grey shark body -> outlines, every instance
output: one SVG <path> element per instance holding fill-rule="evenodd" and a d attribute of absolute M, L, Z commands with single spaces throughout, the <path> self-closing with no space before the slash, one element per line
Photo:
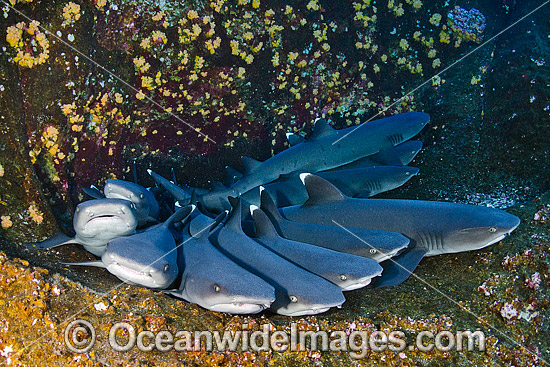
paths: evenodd
<path fill-rule="evenodd" d="M 397 166 L 381 166 L 377 167 L 372 167 L 333 171 L 321 172 L 316 174 L 330 182 L 348 196 L 353 197 L 370 197 L 399 187 L 416 175 L 419 171 L 417 167 Z M 307 191 L 297 175 L 294 178 L 283 181 L 274 182 L 263 186 L 273 199 L 278 207 L 300 205 L 306 202 L 308 198 Z M 244 194 L 243 199 L 248 203 L 255 205 L 259 202 L 260 192 L 259 187 Z"/>
<path fill-rule="evenodd" d="M 210 233 L 219 223 L 227 213 L 223 213 L 215 220 L 210 218 L 198 212 L 184 230 L 188 238 L 178 247 L 180 262 L 180 266 L 183 270 L 179 287 L 165 292 L 213 311 L 237 314 L 246 314 L 257 313 L 269 307 L 275 299 L 275 290 L 271 285 L 243 268 L 232 261 L 218 250 L 209 240 Z"/>
<path fill-rule="evenodd" d="M 463 204 L 414 200 L 380 199 L 357 199 L 346 197 L 335 187 L 324 179 L 311 174 L 302 174 L 302 178 L 309 195 L 308 201 L 303 206 L 295 206 L 281 209 L 283 216 L 289 220 L 300 222 L 354 228 L 376 229 L 402 233 L 412 241 L 408 249 L 398 256 L 389 260 L 382 276 L 377 282 L 376 286 L 389 286 L 399 284 L 407 279 L 423 257 L 481 249 L 503 239 L 521 223 L 517 217 L 497 209 Z"/>
<path fill-rule="evenodd" d="M 164 289 L 168 287 L 177 279 L 179 271 L 177 260 L 176 242 L 169 227 L 175 223 L 186 219 L 194 208 L 190 205 L 179 210 L 164 222 L 139 233 L 126 237 L 115 238 L 109 242 L 105 251 L 101 257 L 101 261 L 97 261 L 74 263 L 64 263 L 68 265 L 91 266 L 106 268 L 109 272 L 128 284 L 133 284 L 155 289 Z"/>
<path fill-rule="evenodd" d="M 241 225 L 241 205 L 239 200 L 226 224 L 216 229 L 210 238 L 223 253 L 236 263 L 271 284 L 275 289 L 275 299 L 270 308 L 275 312 L 289 316 L 297 316 L 321 313 L 326 311 L 332 307 L 339 307 L 344 303 L 345 299 L 340 288 L 334 284 L 290 262 L 258 243 L 243 233 Z"/>
<path fill-rule="evenodd" d="M 335 226 L 296 222 L 287 220 L 281 216 L 271 197 L 267 191 L 262 191 L 261 196 L 261 208 L 269 218 L 278 234 L 287 239 L 295 241 L 323 247 L 332 250 L 364 257 L 380 262 L 384 261 L 394 256 L 408 246 L 410 242 L 408 238 L 399 233 L 378 230 L 357 228 L 351 229 L 354 235 L 350 235 L 348 230 Z"/>
<path fill-rule="evenodd" d="M 374 277 L 379 276 L 382 272 L 382 267 L 374 260 L 358 256 L 340 252 L 317 246 L 299 242 L 288 240 L 279 236 L 266 214 L 256 207 L 252 205 L 251 209 L 252 215 L 256 228 L 256 234 L 255 239 L 267 248 L 288 260 L 321 277 L 339 286 L 342 290 L 347 291 L 361 288 L 369 284 Z"/>
<path fill-rule="evenodd" d="M 353 197 L 370 197 L 396 188 L 404 184 L 418 173 L 419 169 L 415 167 L 399 166 L 378 166 L 323 172 L 316 173 L 335 185 L 347 195 Z M 297 174 L 282 181 L 277 181 L 263 186 L 273 199 L 278 207 L 304 204 L 308 197 L 304 187 Z M 151 175 L 155 181 L 167 189 L 175 199 L 184 202 L 190 199 L 190 194 L 184 189 L 151 171 Z M 260 205 L 260 187 L 253 189 L 241 196 L 246 205 Z"/>
<path fill-rule="evenodd" d="M 207 194 L 208 190 L 198 188 L 190 187 L 182 187 L 178 185 L 174 182 L 167 179 L 149 169 L 147 171 L 158 185 L 162 186 L 173 197 L 176 201 L 183 202 L 189 201 L 192 195 L 192 193 L 194 190 L 196 195 L 202 195 Z"/>
<path fill-rule="evenodd" d="M 339 130 L 335 130 L 323 120 L 318 120 L 311 138 L 300 144 L 291 147 L 262 162 L 255 161 L 249 158 L 243 157 L 243 162 L 246 168 L 244 176 L 229 188 L 213 191 L 199 197 L 199 201 L 209 210 L 214 211 L 229 209 L 228 196 L 238 197 L 254 188 L 276 180 L 281 176 L 297 172 L 315 172 L 327 170 L 352 162 L 360 158 L 374 154 L 389 146 L 395 146 L 409 139 L 418 133 L 429 121 L 429 115 L 418 112 L 408 112 L 373 121 L 354 127 Z"/>
<path fill-rule="evenodd" d="M 132 182 L 114 179 L 108 179 L 104 187 L 104 194 L 106 198 L 123 199 L 131 201 L 135 206 L 139 224 L 142 225 L 153 222 L 158 222 L 159 210 L 159 206 L 157 201 L 153 194 L 148 190 L 140 185 Z"/>
<path fill-rule="evenodd" d="M 395 146 L 391 146 L 383 149 L 374 155 L 362 158 L 348 164 L 335 168 L 335 170 L 370 167 L 383 165 L 394 166 L 406 166 L 415 158 L 422 148 L 422 142 L 415 140 L 409 140 Z"/>
<path fill-rule="evenodd" d="M 102 256 L 102 261 L 109 272 L 126 282 L 154 289 L 164 289 L 170 286 L 177 278 L 179 271 L 177 260 L 176 242 L 170 228 L 172 224 L 183 221 L 195 207 L 190 205 L 179 210 L 163 223 L 149 228 L 144 231 L 128 237 L 118 238 L 110 241 L 105 252 Z"/>
<path fill-rule="evenodd" d="M 131 235 L 135 233 L 138 222 L 135 207 L 132 203 L 126 200 L 116 199 L 98 199 L 83 202 L 77 205 L 73 218 L 73 225 L 75 232 L 75 237 L 71 238 L 61 233 L 47 240 L 31 245 L 36 248 L 51 248 L 67 244 L 73 243 L 82 245 L 86 250 L 97 256 L 101 256 L 105 250 L 108 242 L 115 238 Z"/>

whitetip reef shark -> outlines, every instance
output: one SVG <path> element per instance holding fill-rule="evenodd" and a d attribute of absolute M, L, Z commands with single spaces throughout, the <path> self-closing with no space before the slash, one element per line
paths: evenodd
<path fill-rule="evenodd" d="M 369 197 L 397 188 L 407 182 L 419 172 L 419 168 L 404 166 L 379 166 L 333 171 L 320 172 L 316 173 L 335 185 L 347 195 L 353 197 Z M 283 180 L 270 183 L 263 186 L 273 199 L 278 207 L 302 204 L 309 198 L 305 189 L 297 174 Z M 159 185 L 163 186 L 176 200 L 186 202 L 190 197 L 189 192 L 150 170 L 149 173 Z M 248 205 L 260 206 L 260 187 L 251 190 L 240 197 Z M 217 208 L 216 212 L 223 208 Z"/>
<path fill-rule="evenodd" d="M 192 204 L 177 211 L 163 223 L 151 227 L 139 233 L 130 236 L 115 238 L 108 243 L 105 252 L 101 255 L 101 260 L 75 263 L 63 263 L 67 265 L 92 266 L 106 268 L 109 272 L 128 284 L 133 284 L 155 289 L 164 289 L 168 287 L 177 279 L 179 272 L 177 257 L 176 242 L 171 232 L 170 227 L 177 222 L 184 221 L 194 209 Z"/>
<path fill-rule="evenodd" d="M 344 291 L 359 289 L 371 283 L 371 279 L 382 274 L 382 267 L 374 260 L 305 243 L 288 240 L 279 236 L 270 220 L 262 210 L 255 206 L 250 207 L 256 230 L 255 239 L 264 246 L 286 259 L 319 276 L 337 285 Z"/>
<path fill-rule="evenodd" d="M 153 193 L 142 186 L 133 182 L 115 179 L 107 179 L 104 188 L 104 195 L 101 194 L 98 189 L 93 186 L 89 188 L 84 188 L 83 191 L 92 197 L 98 199 L 103 198 L 122 199 L 130 201 L 134 204 L 138 220 L 138 225 L 142 226 L 148 223 L 157 223 L 159 215 L 159 205 Z"/>
<path fill-rule="evenodd" d="M 180 266 L 183 270 L 179 276 L 180 280 L 178 288 L 163 291 L 166 293 L 198 305 L 209 310 L 237 314 L 248 314 L 260 312 L 269 307 L 275 300 L 275 289 L 268 283 L 235 263 L 222 253 L 210 242 L 209 237 L 213 229 L 217 227 L 224 218 L 228 212 L 223 212 L 216 219 L 212 219 L 197 211 L 196 216 L 189 221 L 184 231 L 187 238 L 178 247 L 178 254 Z"/>
<path fill-rule="evenodd" d="M 83 202 L 77 205 L 73 218 L 73 225 L 75 232 L 75 237 L 71 238 L 61 233 L 59 233 L 53 237 L 42 242 L 29 244 L 30 247 L 42 249 L 47 249 L 68 244 L 80 244 L 88 251 L 97 256 L 101 256 L 105 250 L 108 242 L 113 239 L 119 237 L 128 236 L 135 233 L 138 222 L 135 207 L 133 203 L 127 200 L 117 199 L 98 199 Z"/>
<path fill-rule="evenodd" d="M 275 301 L 271 304 L 270 309 L 279 314 L 290 316 L 298 316 L 322 313 L 333 307 L 339 307 L 346 301 L 340 287 L 308 271 L 276 254 L 245 234 L 241 226 L 241 202 L 239 199 L 234 205 L 230 218 L 223 226 L 219 226 L 212 234 L 210 239 L 226 256 L 239 265 L 271 284 L 275 289 Z"/>
<path fill-rule="evenodd" d="M 401 233 L 411 240 L 409 248 L 399 255 L 387 261 L 381 278 L 377 279 L 375 286 L 393 286 L 401 283 L 409 277 L 423 257 L 458 252 L 477 250 L 501 241 L 521 223 L 518 217 L 501 210 L 479 206 L 444 202 L 391 199 L 356 199 L 345 196 L 333 185 L 322 178 L 309 173 L 302 173 L 301 177 L 310 198 L 304 205 L 279 209 L 286 219 L 298 222 L 347 227 L 350 231 L 349 235 L 353 236 L 353 228 L 376 229 Z"/>
<path fill-rule="evenodd" d="M 277 154 L 263 162 L 259 162 L 251 158 L 243 157 L 245 168 L 244 176 L 228 188 L 211 191 L 197 198 L 208 210 L 215 211 L 229 209 L 228 197 L 238 197 L 254 188 L 276 180 L 282 176 L 297 172 L 316 172 L 332 169 L 352 162 L 360 158 L 375 154 L 386 147 L 398 145 L 418 134 L 430 119 L 429 114 L 418 112 L 408 112 L 368 122 L 360 125 L 339 130 L 335 130 L 325 121 L 321 119 L 317 120 L 311 137 L 303 143 L 291 147 Z"/>
<path fill-rule="evenodd" d="M 369 258 L 378 262 L 382 262 L 394 256 L 409 245 L 410 240 L 402 234 L 393 232 L 378 230 L 353 228 L 354 236 L 350 235 L 348 230 L 337 226 L 295 222 L 287 220 L 281 216 L 271 197 L 267 191 L 261 190 L 261 208 L 271 221 L 275 229 L 279 235 L 287 239 L 302 243 L 306 243 L 341 252 Z"/>

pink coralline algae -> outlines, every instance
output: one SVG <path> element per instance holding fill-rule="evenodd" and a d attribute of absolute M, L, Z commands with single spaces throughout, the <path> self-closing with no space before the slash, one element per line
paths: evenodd
<path fill-rule="evenodd" d="M 463 39 L 473 41 L 478 43 L 482 41 L 483 34 L 486 26 L 486 17 L 477 9 L 473 8 L 469 11 L 463 8 L 455 7 L 448 15 L 448 22 L 453 32 L 459 37 Z"/>

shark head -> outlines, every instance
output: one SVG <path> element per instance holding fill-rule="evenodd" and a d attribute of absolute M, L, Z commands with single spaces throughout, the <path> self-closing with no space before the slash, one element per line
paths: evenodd
<path fill-rule="evenodd" d="M 392 145 L 396 146 L 408 140 L 418 134 L 430 120 L 430 116 L 428 114 L 420 112 L 408 112 L 395 115 L 379 120 L 384 124 L 384 128 L 387 133 L 387 138 Z"/>
<path fill-rule="evenodd" d="M 78 237 L 85 238 L 94 238 L 98 237 L 105 238 L 113 238 L 128 235 L 134 233 L 137 225 L 137 218 L 135 208 L 133 204 L 127 200 L 115 199 L 97 199 L 80 203 L 76 208 L 73 220 L 73 226 Z"/>
<path fill-rule="evenodd" d="M 409 140 L 402 143 L 395 147 L 394 151 L 396 156 L 399 157 L 400 164 L 405 165 L 409 164 L 416 156 L 422 148 L 423 145 L 421 141 L 417 141 Z"/>
<path fill-rule="evenodd" d="M 306 297 L 298 295 L 290 295 L 278 296 L 278 300 L 274 303 L 275 307 L 279 301 L 280 296 L 281 302 L 286 301 L 286 305 L 278 309 L 277 308 L 277 313 L 287 316 L 298 316 L 313 315 L 326 312 L 332 307 L 336 307 L 340 308 L 345 301 L 343 294 L 339 302 L 335 302 L 333 297 L 327 296 L 325 298 L 321 292 L 319 299 L 312 299 L 312 297 Z"/>
<path fill-rule="evenodd" d="M 214 271 L 207 273 L 204 272 L 189 274 L 184 280 L 183 288 L 190 299 L 199 300 L 201 306 L 213 311 L 237 314 L 241 314 L 258 313 L 269 307 L 274 300 L 274 292 L 273 288 L 263 281 L 250 273 L 244 273 L 238 274 L 244 276 L 236 277 L 232 274 L 223 274 Z M 242 286 L 246 283 L 246 287 Z"/>
<path fill-rule="evenodd" d="M 409 241 L 406 237 L 402 236 L 405 241 L 396 242 L 396 241 L 384 244 L 384 247 L 374 246 L 368 250 L 368 254 L 358 254 L 358 255 L 367 257 L 376 261 L 380 263 L 391 258 L 395 256 L 404 249 L 408 247 Z"/>
<path fill-rule="evenodd" d="M 121 279 L 130 283 L 156 289 L 164 289 L 174 282 L 178 276 L 177 255 L 176 251 L 168 252 L 151 245 L 151 243 L 132 236 L 117 238 L 109 242 L 105 252 L 102 256 L 102 260 L 109 272 Z"/>
<path fill-rule="evenodd" d="M 519 218 L 504 211 L 491 208 L 475 206 L 466 206 L 460 218 L 457 218 L 455 226 L 443 235 L 443 245 L 446 253 L 450 253 L 475 250 L 483 248 L 498 242 L 503 239 L 519 226 L 520 222 Z"/>
<path fill-rule="evenodd" d="M 386 178 L 381 180 L 387 180 L 389 185 L 397 187 L 401 186 L 410 180 L 410 179 L 418 174 L 420 170 L 416 167 L 403 166 L 396 167 L 392 172 L 392 174 L 388 174 Z M 390 170 L 394 167 L 387 166 L 389 167 L 382 167 Z"/>
<path fill-rule="evenodd" d="M 146 219 L 157 217 L 159 212 L 159 208 L 158 203 L 152 193 L 143 187 L 132 182 L 114 179 L 107 179 L 104 189 L 104 193 L 107 198 L 125 199 L 134 203 L 138 217 L 141 223 L 148 220 Z"/>

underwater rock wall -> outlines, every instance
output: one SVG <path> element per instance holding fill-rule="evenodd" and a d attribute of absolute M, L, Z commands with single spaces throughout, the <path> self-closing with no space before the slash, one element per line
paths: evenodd
<path fill-rule="evenodd" d="M 219 179 L 224 165 L 237 161 L 238 153 L 245 151 L 262 160 L 286 147 L 285 132 L 309 133 L 315 117 L 323 115 L 329 117 L 337 128 L 355 124 L 378 113 L 384 115 L 421 108 L 414 94 L 404 95 L 483 39 L 483 19 L 475 13 L 471 20 L 451 4 L 413 0 L 376 3 L 366 0 L 351 2 L 296 1 L 281 8 L 277 2 L 261 1 L 162 2 L 162 7 L 151 2 L 127 1 L 12 1 L 15 9 L 3 7 L 3 64 L 17 70 L 18 94 L 3 92 L 1 98 L 20 101 L 25 111 L 26 149 L 46 195 L 58 218 L 65 219 L 82 197 L 80 189 L 91 184 L 102 184 L 106 178 L 127 176 L 131 160 L 136 159 L 140 168 L 153 164 L 162 174 L 175 165 L 179 181 L 203 185 L 210 179 Z M 437 88 L 445 84 L 445 78 L 437 76 L 425 88 Z M 3 115 L 17 125 L 15 116 Z M 472 28 L 477 32 L 475 38 L 468 34 Z"/>

